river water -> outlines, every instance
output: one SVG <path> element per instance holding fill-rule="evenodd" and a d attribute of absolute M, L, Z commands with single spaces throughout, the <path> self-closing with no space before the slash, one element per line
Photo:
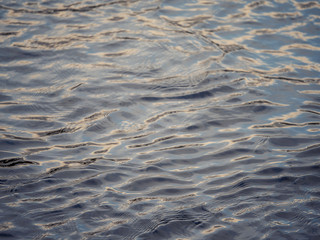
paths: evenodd
<path fill-rule="evenodd" d="M 320 1 L 279 0 L 267 1 L 178 0 L 112 0 L 72 1 L 44 0 L 25 1 L 2 0 L 0 4 L 0 222 L 0 239 L 135 239 L 139 240 L 174 239 L 178 240 L 221 239 L 319 239 L 320 232 Z"/>

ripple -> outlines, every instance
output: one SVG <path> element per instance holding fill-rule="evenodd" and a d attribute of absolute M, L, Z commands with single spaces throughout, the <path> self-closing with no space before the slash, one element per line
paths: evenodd
<path fill-rule="evenodd" d="M 22 158 L 12 158 L 10 159 L 1 159 L 0 162 L 0 166 L 3 167 L 11 167 L 20 165 L 31 164 L 37 164 L 37 162 L 29 161 L 27 161 Z"/>
<path fill-rule="evenodd" d="M 0 81 L 0 205 L 2 212 L 0 219 L 0 238 L 27 239 L 121 239 L 316 239 L 319 235 L 319 117 L 320 111 L 319 82 L 319 3 L 315 1 L 176 1 L 103 1 L 99 0 L 64 3 L 52 1 L 24 2 L 3 0 L 0 5 L 1 16 Z"/>

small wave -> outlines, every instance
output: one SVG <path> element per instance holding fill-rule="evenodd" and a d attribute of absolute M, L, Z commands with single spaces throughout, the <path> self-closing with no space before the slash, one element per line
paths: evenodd
<path fill-rule="evenodd" d="M 25 239 L 292 239 L 316 239 L 319 235 L 319 153 L 319 117 L 320 111 L 318 21 L 319 2 L 313 1 L 218 1 L 190 0 L 184 1 L 98 0 L 64 3 L 53 1 L 15 1 L 3 0 L 0 5 L 2 16 L 0 36 L 2 43 L 0 50 L 0 208 L 0 238 Z"/>
<path fill-rule="evenodd" d="M 22 165 L 39 164 L 37 162 L 25 160 L 24 158 L 11 158 L 9 159 L 1 159 L 0 162 L 0 167 L 12 167 Z"/>

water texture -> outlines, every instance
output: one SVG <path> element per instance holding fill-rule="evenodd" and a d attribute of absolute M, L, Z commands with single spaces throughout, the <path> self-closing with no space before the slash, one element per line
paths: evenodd
<path fill-rule="evenodd" d="M 320 2 L 292 0 L 251 1 L 203 0 L 115 0 L 67 1 L 45 0 L 40 1 L 2 0 L 0 6 L 0 239 L 122 239 L 150 240 L 165 239 L 187 240 L 212 239 L 320 239 Z"/>

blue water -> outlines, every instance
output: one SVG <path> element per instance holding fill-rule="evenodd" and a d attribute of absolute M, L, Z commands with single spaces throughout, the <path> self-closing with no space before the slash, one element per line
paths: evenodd
<path fill-rule="evenodd" d="M 320 239 L 320 2 L 291 0 L 255 1 L 189 0 L 129 0 L 57 1 L 53 0 L 23 1 L 2 0 L 0 6 L 0 239 L 134 239 L 139 240 L 174 239 L 178 240 L 221 239 Z"/>

